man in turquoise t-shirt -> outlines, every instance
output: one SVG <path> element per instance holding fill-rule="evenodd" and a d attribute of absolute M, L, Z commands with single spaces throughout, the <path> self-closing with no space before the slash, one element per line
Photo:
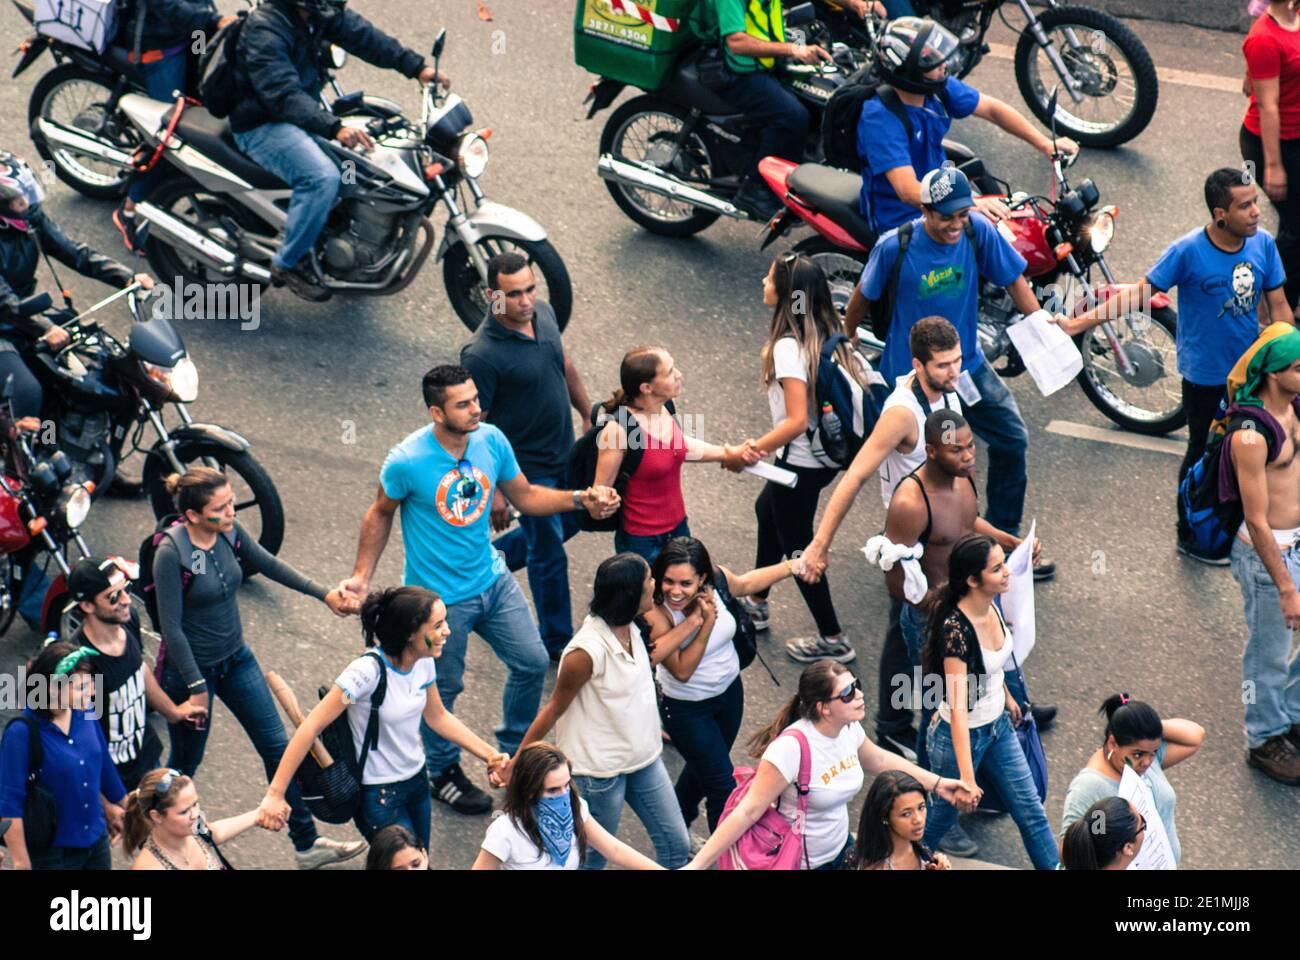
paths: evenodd
<path fill-rule="evenodd" d="M 490 508 L 497 486 L 523 514 L 544 515 L 585 508 L 595 517 L 610 516 L 618 506 L 618 495 L 609 487 L 592 487 L 582 491 L 562 491 L 530 483 L 519 468 L 509 442 L 498 428 L 482 423 L 477 390 L 467 369 L 447 364 L 428 371 L 421 386 L 434 425 L 416 430 L 392 449 L 382 466 L 378 494 L 364 517 L 353 575 L 339 586 L 359 602 L 368 592 L 371 578 L 391 532 L 393 516 L 400 510 L 405 554 L 403 582 L 436 591 L 446 605 L 450 635 L 438 664 L 437 690 L 449 712 L 463 688 L 464 662 L 469 632 L 478 632 L 507 667 L 508 675 L 503 694 L 503 720 L 496 730 L 500 750 L 513 754 L 537 712 L 549 658 L 522 592 L 491 543 Z M 468 780 L 459 765 L 459 748 L 420 724 L 433 796 L 462 814 L 484 813 L 491 809 L 491 798 Z"/>

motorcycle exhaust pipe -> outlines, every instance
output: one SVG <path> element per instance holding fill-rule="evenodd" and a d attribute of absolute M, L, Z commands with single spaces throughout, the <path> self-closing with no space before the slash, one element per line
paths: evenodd
<path fill-rule="evenodd" d="M 241 259 L 229 250 L 213 241 L 186 223 L 146 201 L 140 201 L 135 208 L 137 218 L 144 223 L 164 241 L 181 248 L 205 261 L 210 267 L 227 275 L 242 274 L 256 281 L 267 283 L 271 281 L 270 271 L 261 265 Z"/>
<path fill-rule="evenodd" d="M 32 126 L 31 135 L 33 139 L 43 142 L 52 149 L 64 149 L 110 163 L 118 167 L 125 168 L 132 166 L 132 153 L 121 150 L 85 131 L 58 123 L 41 117 Z"/>
<path fill-rule="evenodd" d="M 633 187 L 650 191 L 722 215 L 738 219 L 749 219 L 745 213 L 731 203 L 719 197 L 691 186 L 676 178 L 662 173 L 652 167 L 615 158 L 607 153 L 598 159 L 597 172 L 602 179 L 615 181 Z"/>

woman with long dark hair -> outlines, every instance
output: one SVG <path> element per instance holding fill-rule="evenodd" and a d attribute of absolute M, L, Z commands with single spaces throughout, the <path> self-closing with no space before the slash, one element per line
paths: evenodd
<path fill-rule="evenodd" d="M 424 871 L 430 868 L 427 850 L 421 846 L 418 838 L 405 826 L 395 823 L 378 830 L 371 840 L 365 869 L 371 871 L 397 870 L 410 871 Z"/>
<path fill-rule="evenodd" d="M 431 729 L 485 761 L 490 773 L 510 758 L 473 733 L 443 705 L 436 686 L 436 662 L 450 633 L 445 605 L 435 592 L 413 585 L 372 592 L 361 605 L 360 618 L 367 652 L 350 663 L 336 679 L 332 688 L 308 715 L 291 740 L 260 807 L 264 822 L 280 825 L 288 817 L 290 809 L 285 797 L 294 775 L 321 733 L 345 711 L 359 761 L 372 708 L 372 698 L 384 674 L 385 692 L 378 713 L 378 743 L 368 751 L 361 775 L 362 793 L 356 826 L 368 840 L 382 827 L 397 823 L 409 828 L 427 850 L 431 831 L 431 801 L 420 730 L 422 717 Z"/>
<path fill-rule="evenodd" d="M 748 596 L 792 575 L 796 566 L 788 560 L 741 575 L 714 564 L 705 546 L 695 538 L 681 537 L 670 540 L 652 565 L 655 605 L 646 615 L 652 648 L 663 657 L 656 668 L 663 725 L 685 762 L 674 789 L 688 829 L 697 816 L 702 799 L 705 803 L 709 831 L 714 829 L 734 785 L 730 751 L 740 727 L 744 704 L 740 662 L 735 643 L 737 620 L 720 595 L 719 584 L 730 598 Z"/>
<path fill-rule="evenodd" d="M 840 468 L 823 450 L 816 397 L 819 360 L 825 340 L 841 331 L 842 323 L 822 269 L 808 256 L 784 254 L 775 258 L 763 280 L 763 303 L 773 310 L 767 341 L 761 353 L 761 382 L 768 396 L 773 428 L 750 445 L 761 452 L 776 451 L 776 464 L 795 473 L 799 480 L 793 488 L 769 481 L 754 501 L 758 527 L 755 568 L 768 567 L 799 554 L 813 538 L 814 522 L 821 491 L 835 480 Z M 802 663 L 825 658 L 847 663 L 857 656 L 845 637 L 832 603 L 828 580 L 824 577 L 815 583 L 795 581 L 817 626 L 818 636 L 790 640 L 786 648 L 789 656 Z M 865 390 L 871 368 L 846 342 L 836 350 L 841 365 Z M 766 589 L 745 604 L 757 628 L 766 628 L 770 620 Z"/>
<path fill-rule="evenodd" d="M 586 858 L 588 847 L 594 847 L 607 861 L 625 869 L 662 869 L 659 865 L 612 836 L 589 814 L 588 805 L 578 792 L 567 757 L 555 746 L 538 740 L 520 751 L 514 764 L 502 811 L 489 827 L 473 870 L 532 870 L 536 869 L 577 870 Z"/>
<path fill-rule="evenodd" d="M 1020 706 L 1004 683 L 1002 671 L 1013 663 L 1013 637 L 993 600 L 1009 588 L 1010 575 L 1002 548 L 989 535 L 968 534 L 957 541 L 949 556 L 947 582 L 936 591 L 929 618 L 930 627 L 923 655 L 923 696 L 931 696 L 935 686 L 942 683 L 943 699 L 930 724 L 927 743 L 931 770 L 972 783 L 980 769 L 995 783 L 1019 829 L 1035 869 L 1056 869 L 1059 859 L 1058 848 L 1013 725 L 1020 724 Z M 930 812 L 923 840 L 928 848 L 935 849 L 956 820 L 958 810 L 940 798 Z"/>
<path fill-rule="evenodd" d="M 620 365 L 620 387 L 603 406 L 610 417 L 600 437 L 595 484 L 613 487 L 620 476 L 628 448 L 638 449 L 641 458 L 621 489 L 622 499 L 614 545 L 616 552 L 634 552 L 650 563 L 671 537 L 690 535 L 681 483 L 681 468 L 685 462 L 722 462 L 734 471 L 761 458 L 750 446 L 718 446 L 685 434 L 677 421 L 672 403 L 682 390 L 683 377 L 672 356 L 662 347 L 639 346 L 626 353 Z"/>
<path fill-rule="evenodd" d="M 1196 754 L 1204 740 L 1205 731 L 1198 723 L 1183 719 L 1162 719 L 1155 709 L 1146 703 L 1130 698 L 1126 692 L 1109 696 L 1098 711 L 1106 720 L 1102 743 L 1069 785 L 1065 799 L 1062 832 L 1066 832 L 1096 801 L 1116 796 L 1125 766 L 1131 767 L 1150 789 L 1176 864 L 1181 860 L 1181 848 L 1175 824 L 1176 794 L 1164 771 Z"/>
<path fill-rule="evenodd" d="M 793 823 L 799 808 L 797 783 L 803 747 L 791 733 L 797 731 L 807 740 L 812 759 L 801 865 L 811 869 L 840 869 L 847 863 L 852 846 L 847 808 L 864 783 L 864 770 L 876 775 L 887 770 L 900 770 L 921 781 L 927 789 L 964 809 L 973 809 L 980 793 L 971 780 L 964 783 L 931 774 L 868 739 L 860 723 L 866 712 L 861 683 L 840 663 L 823 659 L 803 668 L 796 695 L 784 704 L 771 723 L 749 740 L 750 755 L 760 758 L 757 771 L 743 800 L 722 821 L 687 868 L 707 869 L 772 806 Z"/>
<path fill-rule="evenodd" d="M 1128 801 L 1115 795 L 1098 800 L 1086 809 L 1065 831 L 1061 846 L 1061 867 L 1065 870 L 1126 870 L 1137 856 L 1145 840 L 1147 825 L 1141 815 Z"/>
<path fill-rule="evenodd" d="M 901 771 L 887 770 L 877 776 L 868 792 L 860 816 L 852 863 L 857 870 L 951 870 L 951 864 L 944 854 L 931 852 L 922 842 L 928 811 L 926 793 L 920 782 L 910 775 Z"/>

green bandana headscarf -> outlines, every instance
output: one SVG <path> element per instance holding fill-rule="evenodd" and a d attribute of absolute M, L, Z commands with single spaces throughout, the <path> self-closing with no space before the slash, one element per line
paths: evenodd
<path fill-rule="evenodd" d="M 1252 347 L 1244 372 L 1244 379 L 1236 390 L 1233 399 L 1237 406 L 1264 406 L 1259 394 L 1266 374 L 1279 372 L 1300 359 L 1300 332 L 1286 323 L 1288 329 L 1266 340 L 1263 335 Z M 1265 336 L 1275 327 L 1283 324 L 1276 324 L 1265 330 Z"/>
<path fill-rule="evenodd" d="M 63 657 L 54 668 L 52 676 L 65 676 L 71 673 L 80 661 L 87 657 L 100 655 L 100 651 L 89 647 L 81 647 L 75 651 Z"/>

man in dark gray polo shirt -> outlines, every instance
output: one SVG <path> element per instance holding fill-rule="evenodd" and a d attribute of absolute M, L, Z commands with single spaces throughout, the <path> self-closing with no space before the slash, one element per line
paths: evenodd
<path fill-rule="evenodd" d="M 478 392 L 484 420 L 498 427 L 510 441 L 522 470 L 532 483 L 555 488 L 562 485 L 574 436 L 569 406 L 579 410 L 584 431 L 590 428 L 591 404 L 578 373 L 564 351 L 555 315 L 549 304 L 537 298 L 535 276 L 526 258 L 516 252 L 503 252 L 488 261 L 488 280 L 491 308 L 483 323 L 462 349 L 461 362 L 470 372 Z M 575 520 L 566 513 L 552 516 L 521 516 L 519 528 L 497 539 L 493 545 L 502 551 L 511 572 L 526 566 L 542 639 L 554 661 L 573 635 L 566 554 L 563 545 L 578 529 Z M 510 524 L 510 505 L 498 490 L 491 508 L 492 529 L 503 530 Z"/>

